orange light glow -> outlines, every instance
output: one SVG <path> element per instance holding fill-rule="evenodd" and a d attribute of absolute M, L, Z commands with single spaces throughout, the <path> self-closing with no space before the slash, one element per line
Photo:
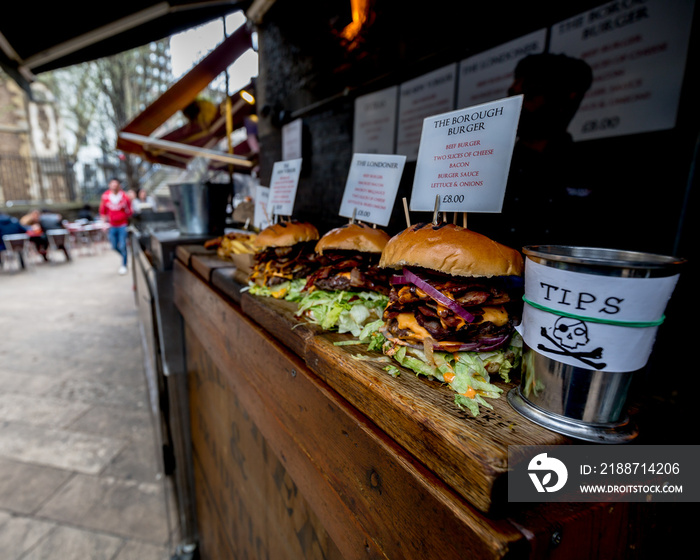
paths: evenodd
<path fill-rule="evenodd" d="M 369 7 L 370 0 L 350 0 L 352 17 L 352 22 L 347 25 L 341 32 L 341 37 L 349 41 L 353 41 L 361 31 L 362 27 L 366 22 L 368 17 Z"/>

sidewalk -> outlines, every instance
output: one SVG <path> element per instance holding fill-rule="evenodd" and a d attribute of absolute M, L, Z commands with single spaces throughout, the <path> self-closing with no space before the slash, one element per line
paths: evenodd
<path fill-rule="evenodd" d="M 175 513 L 168 478 L 160 475 L 145 381 L 143 357 L 131 275 L 118 276 L 119 256 L 110 249 L 95 255 L 75 255 L 71 263 L 40 263 L 33 269 L 11 274 L 0 271 L 0 557 L 4 560 L 166 560 L 177 545 Z"/>

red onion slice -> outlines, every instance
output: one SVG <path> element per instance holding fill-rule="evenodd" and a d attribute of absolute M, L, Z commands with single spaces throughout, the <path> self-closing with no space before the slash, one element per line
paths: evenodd
<path fill-rule="evenodd" d="M 478 351 L 483 352 L 496 349 L 500 347 L 509 340 L 510 335 L 503 335 L 505 336 L 498 337 L 482 338 L 475 342 L 461 344 L 456 351 Z"/>
<path fill-rule="evenodd" d="M 475 317 L 456 302 L 435 288 L 415 274 L 406 268 L 403 268 L 403 277 L 410 282 L 422 290 L 436 301 L 445 306 L 468 323 L 472 323 L 475 319 Z"/>

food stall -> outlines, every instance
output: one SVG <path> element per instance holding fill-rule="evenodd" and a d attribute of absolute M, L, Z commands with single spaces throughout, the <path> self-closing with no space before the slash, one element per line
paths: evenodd
<path fill-rule="evenodd" d="M 673 553 L 687 521 L 681 508 L 620 500 L 518 503 L 509 500 L 509 451 L 516 447 L 578 447 L 582 442 L 524 418 L 505 397 L 520 381 L 494 382 L 504 393 L 476 417 L 456 406 L 451 388 L 400 367 L 398 376 L 387 373 L 385 356 L 348 342 L 349 335 L 326 331 L 296 316 L 295 303 L 251 294 L 247 287 L 249 268 L 197 243 L 177 245 L 172 263 L 172 297 L 183 331 L 198 542 L 201 558 L 643 558 Z M 530 222 L 543 244 L 583 240 L 590 245 L 672 255 L 686 254 L 699 112 L 688 101 L 698 92 L 686 75 L 696 60 L 697 15 L 692 2 L 664 3 L 650 0 L 623 6 L 619 3 L 577 2 L 538 12 L 530 6 L 504 6 L 504 14 L 494 14 L 491 7 L 460 6 L 425 16 L 394 2 L 348 2 L 345 8 L 314 1 L 302 18 L 289 3 L 255 1 L 246 12 L 258 35 L 261 71 L 256 84 L 261 184 L 271 183 L 275 162 L 302 159 L 293 216 L 314 223 L 322 233 L 347 221 L 338 211 L 353 152 L 403 154 L 407 159 L 396 201 L 410 196 L 419 166 L 420 123 L 428 117 L 512 95 L 516 62 L 530 54 L 563 52 L 587 62 L 594 72 L 569 129 L 579 164 L 557 156 L 536 168 L 545 182 L 561 182 L 567 197 L 514 197 L 515 216 L 469 213 L 469 226 L 506 240 Z M 649 444 L 696 445 L 698 438 L 678 425 L 693 425 L 688 393 L 678 378 L 659 380 L 668 356 L 690 339 L 683 307 L 694 262 L 691 258 L 670 304 L 651 359 L 632 381 L 627 413 L 640 430 L 631 446 Z M 404 208 L 396 203 L 387 229 L 392 235 L 406 228 Z M 510 174 L 529 171 L 522 159 L 514 158 Z M 414 210 L 412 221 L 431 221 Z M 639 194 L 655 185 L 655 195 Z"/>
<path fill-rule="evenodd" d="M 594 503 L 515 503 L 507 501 L 508 449 L 517 446 L 578 446 L 581 442 L 538 425 L 519 414 L 503 395 L 476 417 L 454 406 L 451 389 L 403 370 L 397 378 L 388 374 L 381 357 L 356 345 L 336 345 L 349 336 L 325 331 L 296 317 L 294 304 L 247 292 L 247 270 L 224 258 L 198 253 L 201 247 L 179 246 L 174 264 L 174 300 L 184 324 L 200 551 L 203 558 L 265 557 L 276 558 L 504 558 L 646 557 L 668 549 L 682 524 L 681 509 L 660 510 L 658 505 L 609 501 Z M 391 121 L 392 141 L 375 149 L 409 156 L 396 200 L 410 195 L 417 159 L 405 99 L 416 101 L 412 112 L 443 113 L 436 87 L 447 82 L 454 89 L 445 111 L 488 100 L 489 88 L 505 98 L 517 57 L 547 49 L 574 49 L 564 32 L 591 20 L 590 37 L 608 30 L 602 22 L 620 8 L 588 1 L 535 15 L 528 7 L 510 8 L 508 24 L 483 8 L 458 8 L 442 13 L 434 29 L 418 16 L 389 3 L 351 3 L 367 16 L 365 20 L 316 4 L 302 23 L 291 6 L 278 2 L 254 2 L 248 12 L 258 34 L 262 73 L 257 82 L 262 185 L 270 183 L 274 161 L 304 158 L 293 214 L 326 231 L 347 221 L 337 214 L 352 152 L 369 151 Z M 620 131 L 624 121 L 603 121 L 595 107 L 604 94 L 602 77 L 594 73 L 595 94 L 584 103 L 586 120 L 576 124 L 576 146 L 586 162 L 575 174 L 604 187 L 594 229 L 589 222 L 581 231 L 591 244 L 675 255 L 686 247 L 684 213 L 690 211 L 683 194 L 691 181 L 697 112 L 682 101 L 692 89 L 681 70 L 671 124 L 638 123 L 637 130 Z M 679 386 L 644 391 L 660 358 L 652 359 L 630 392 L 629 416 L 640 428 L 635 443 L 698 443 L 670 428 L 687 416 Z M 666 162 L 662 175 L 675 192 L 653 202 L 630 194 L 644 175 L 649 182 L 661 179 L 652 168 L 629 165 L 635 155 L 651 150 Z M 686 42 L 675 50 L 674 60 L 684 68 L 697 56 Z M 397 202 L 388 230 L 393 234 L 405 228 L 403 208 Z M 635 11 L 637 20 L 658 16 L 658 3 L 646 2 Z M 475 91 L 462 91 L 460 77 L 479 70 Z M 613 66 L 612 58 L 595 61 L 592 45 L 586 57 L 600 68 Z M 433 73 L 456 63 L 456 71 L 449 80 Z M 470 224 L 487 226 L 489 216 L 469 214 Z M 607 101 L 633 111 L 633 101 L 614 97 Z M 672 299 L 666 320 L 682 321 Z M 661 329 L 656 349 L 667 347 L 666 331 Z M 344 35 L 353 21 L 361 31 L 356 36 Z M 653 205 L 655 230 L 645 227 Z M 632 44 L 648 41 L 639 29 Z M 687 33 L 695 21 L 691 2 Z M 501 383 L 505 394 L 518 383 Z M 657 20 L 659 32 L 672 20 Z M 582 228 L 572 215 L 571 229 Z M 609 25 L 622 29 L 619 17 Z"/>

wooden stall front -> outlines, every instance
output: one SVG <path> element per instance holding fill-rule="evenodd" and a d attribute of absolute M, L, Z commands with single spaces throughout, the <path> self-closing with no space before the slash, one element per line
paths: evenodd
<path fill-rule="evenodd" d="M 175 266 L 175 301 L 185 325 L 200 552 L 203 559 L 343 559 L 586 558 L 639 558 L 654 548 L 649 528 L 657 522 L 652 504 L 524 504 L 507 503 L 506 486 L 508 445 L 568 444 L 572 441 L 522 419 L 502 397 L 476 417 L 455 407 L 451 390 L 405 371 L 396 379 L 388 374 L 380 357 L 354 345 L 333 345 L 348 336 L 323 332 L 294 318 L 295 304 L 240 292 L 246 280 L 231 263 L 195 247 L 179 246 Z"/>

